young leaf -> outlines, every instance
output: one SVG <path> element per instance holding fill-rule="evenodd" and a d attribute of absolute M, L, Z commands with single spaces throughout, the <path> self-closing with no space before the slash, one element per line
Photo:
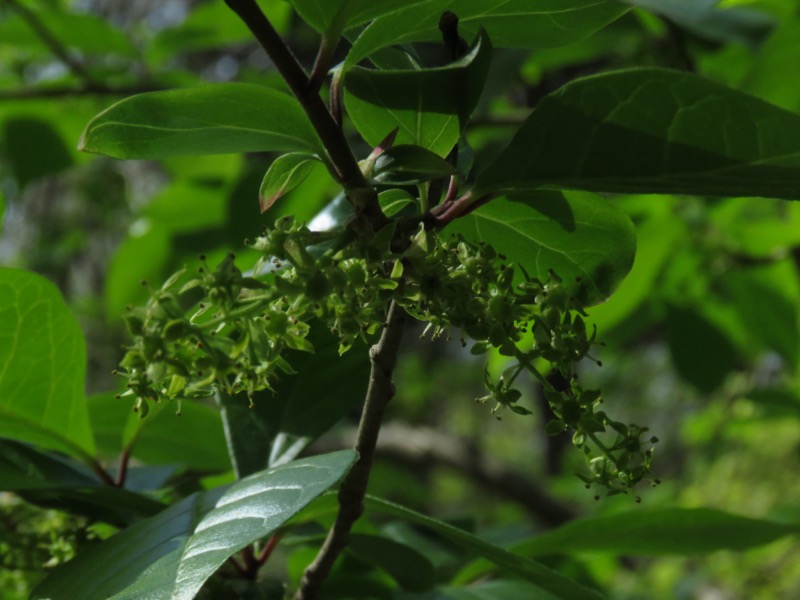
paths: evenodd
<path fill-rule="evenodd" d="M 76 558 L 55 571 L 34 590 L 31 599 L 68 600 L 105 600 L 112 597 L 157 600 L 189 600 L 194 597 L 204 582 L 233 554 L 250 543 L 268 536 L 320 494 L 337 483 L 355 460 L 355 451 L 349 450 L 308 458 L 255 474 L 228 487 L 192 495 L 152 518 L 139 522 L 98 545 L 88 548 Z"/>
<path fill-rule="evenodd" d="M 380 154 L 377 158 L 371 174 L 372 179 L 381 184 L 404 185 L 412 184 L 454 175 L 457 171 L 451 164 L 436 154 L 419 146 L 405 145 L 400 145 L 389 148 Z"/>
<path fill-rule="evenodd" d="M 526 579 L 556 597 L 566 600 L 597 600 L 603 597 L 600 594 L 573 581 L 538 563 L 509 552 L 463 530 L 433 518 L 429 517 L 397 504 L 368 495 L 365 499 L 365 505 L 372 510 L 422 525 L 469 551 L 484 557 L 498 566 Z"/>
<path fill-rule="evenodd" d="M 800 198 L 800 117 L 733 89 L 689 73 L 651 68 L 606 73 L 576 80 L 542 100 L 498 158 L 477 177 L 479 191 L 534 189 L 547 185 L 607 192 L 632 192 Z"/>
<path fill-rule="evenodd" d="M 393 129 L 400 127 L 395 144 L 412 144 L 420 146 L 444 157 L 456 143 L 481 94 L 491 61 L 491 43 L 487 35 L 481 30 L 467 55 L 454 62 L 439 68 L 383 71 L 357 67 L 348 72 L 345 79 L 345 101 L 349 115 L 360 134 L 372 147 L 377 146 Z"/>
<path fill-rule="evenodd" d="M 565 45 L 587 37 L 625 14 L 631 8 L 613 0 L 506 0 L 502 2 L 489 2 L 485 0 L 430 0 L 377 19 L 366 28 L 356 40 L 346 60 L 346 67 L 353 66 L 377 50 L 397 44 L 420 41 L 440 41 L 439 18 L 446 10 L 458 15 L 460 33 L 467 39 L 483 27 L 496 47 L 541 48 Z"/>
<path fill-rule="evenodd" d="M 415 199 L 407 192 L 399 188 L 395 188 L 384 191 L 378 194 L 378 199 L 382 210 L 387 217 L 391 217 L 397 214 L 408 206 L 415 204 Z"/>
<path fill-rule="evenodd" d="M 116 103 L 95 117 L 86 127 L 79 142 L 80 150 L 123 159 L 158 159 L 170 156 L 299 150 L 325 153 L 318 137 L 297 101 L 287 94 L 267 87 L 241 83 L 224 83 L 177 90 L 139 94 Z"/>
<path fill-rule="evenodd" d="M 313 169 L 319 159 L 313 155 L 305 153 L 288 153 L 277 158 L 270 166 L 262 182 L 259 193 L 259 203 L 262 213 L 266 212 L 277 200 L 303 182 Z"/>
<path fill-rule="evenodd" d="M 628 217 L 612 203 L 594 194 L 579 192 L 540 191 L 514 194 L 493 200 L 475 211 L 452 222 L 446 229 L 460 234 L 469 240 L 488 243 L 514 263 L 522 266 L 532 276 L 544 281 L 549 277 L 549 268 L 556 272 L 585 304 L 595 303 L 609 296 L 631 268 L 635 254 L 636 240 L 634 228 Z"/>
<path fill-rule="evenodd" d="M 86 459 L 94 453 L 94 446 L 84 394 L 84 377 L 86 366 L 85 342 L 78 324 L 64 303 L 56 287 L 41 276 L 19 270 L 0 268 L 0 347 L 0 436 L 36 443 L 47 448 L 59 450 Z"/>

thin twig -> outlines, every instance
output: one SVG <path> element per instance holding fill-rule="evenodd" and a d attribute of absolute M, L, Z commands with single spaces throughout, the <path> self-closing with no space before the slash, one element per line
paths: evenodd
<path fill-rule="evenodd" d="M 101 480 L 104 484 L 112 486 L 116 486 L 116 482 L 114 480 L 96 459 L 92 459 L 91 463 L 91 467 Z"/>
<path fill-rule="evenodd" d="M 400 306 L 392 302 L 389 308 L 386 325 L 377 344 L 370 349 L 371 371 L 369 384 L 356 439 L 355 448 L 359 455 L 357 461 L 345 477 L 338 492 L 339 509 L 336 519 L 315 559 L 305 572 L 293 600 L 312 600 L 319 597 L 319 591 L 339 555 L 349 543 L 351 528 L 364 511 L 363 500 L 366 492 L 374 454 L 384 412 L 394 393 L 394 387 L 391 379 L 404 329 L 406 314 Z"/>
<path fill-rule="evenodd" d="M 115 483 L 116 487 L 124 487 L 127 475 L 128 467 L 131 456 L 131 451 L 130 447 L 125 447 L 120 457 L 120 461 L 117 476 Z"/>
<path fill-rule="evenodd" d="M 86 83 L 91 83 L 92 79 L 90 75 L 83 65 L 72 57 L 67 49 L 47 28 L 41 21 L 36 13 L 29 8 L 21 4 L 16 0 L 4 0 L 6 5 L 18 13 L 21 17 L 41 40 L 60 61 L 72 71 L 75 75 Z"/>
<path fill-rule="evenodd" d="M 327 151 L 336 175 L 357 211 L 371 213 L 370 218 L 380 219 L 378 215 L 380 211 L 376 192 L 368 183 L 364 177 L 341 129 L 329 111 L 321 97 L 313 87 L 307 74 L 296 58 L 254 0 L 225 0 L 226 4 L 233 10 L 246 25 L 261 45 L 301 105 L 320 138 Z"/>
<path fill-rule="evenodd" d="M 272 553 L 279 543 L 283 535 L 279 533 L 270 537 L 265 545 L 260 552 L 257 558 L 257 562 L 259 566 L 263 566 L 267 561 Z"/>

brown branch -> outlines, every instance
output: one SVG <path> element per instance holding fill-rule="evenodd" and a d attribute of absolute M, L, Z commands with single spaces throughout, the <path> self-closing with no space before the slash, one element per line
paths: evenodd
<path fill-rule="evenodd" d="M 115 486 L 117 485 L 113 478 L 109 474 L 96 459 L 92 459 L 91 466 L 94 471 L 98 476 L 103 483 L 110 486 Z"/>
<path fill-rule="evenodd" d="M 120 462 L 116 479 L 115 484 L 118 487 L 124 487 L 127 475 L 128 467 L 131 457 L 131 446 L 124 448 L 120 457 Z"/>
<path fill-rule="evenodd" d="M 4 0 L 6 5 L 18 13 L 21 17 L 56 57 L 78 77 L 86 83 L 90 83 L 92 79 L 90 75 L 83 65 L 72 57 L 65 46 L 53 35 L 41 21 L 34 11 L 15 0 Z"/>
<path fill-rule="evenodd" d="M 387 321 L 379 341 L 370 349 L 371 371 L 369 384 L 356 438 L 355 448 L 359 458 L 343 480 L 338 494 L 339 510 L 336 519 L 315 559 L 304 573 L 293 600 L 312 600 L 319 597 L 320 589 L 338 557 L 349 542 L 351 528 L 364 512 L 363 500 L 366 492 L 375 449 L 385 409 L 394 394 L 392 375 L 404 329 L 406 314 L 400 306 L 392 302 L 388 310 Z"/>
<path fill-rule="evenodd" d="M 378 203 L 376 191 L 366 180 L 349 146 L 342 130 L 331 114 L 303 68 L 284 41 L 261 10 L 255 0 L 225 0 L 226 4 L 238 15 L 261 45 L 300 104 L 320 138 L 327 151 L 336 176 L 347 194 L 357 213 L 361 214 L 378 226 L 385 222 Z"/>

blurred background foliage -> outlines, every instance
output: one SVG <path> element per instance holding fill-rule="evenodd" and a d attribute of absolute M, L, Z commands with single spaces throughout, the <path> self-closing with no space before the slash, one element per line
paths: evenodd
<path fill-rule="evenodd" d="M 111 461 L 130 410 L 110 397 L 119 384 L 110 374 L 120 356 L 125 334 L 120 317 L 125 306 L 147 298 L 146 280 L 156 286 L 177 267 L 245 248 L 242 242 L 285 213 L 309 221 L 332 201 L 336 190 L 322 168 L 263 216 L 257 198 L 260 181 L 274 156 L 268 154 L 122 162 L 77 153 L 76 142 L 89 119 L 114 101 L 136 92 L 228 80 L 277 83 L 276 75 L 239 20 L 218 0 L 0 0 L 0 264 L 42 273 L 58 285 L 83 327 L 88 343 L 88 388 L 100 451 Z M 646 196 L 621 196 L 614 199 L 633 218 L 639 237 L 635 268 L 610 300 L 589 310 L 604 345 L 595 351 L 603 366 L 586 363 L 579 374 L 585 385 L 599 385 L 620 419 L 649 424 L 658 438 L 656 469 L 663 485 L 641 493 L 644 506 L 714 507 L 747 516 L 800 523 L 800 391 L 797 374 L 800 357 L 800 204 L 767 199 Z M 370 490 L 423 511 L 468 522 L 490 540 L 504 545 L 577 516 L 615 514 L 639 509 L 628 496 L 595 500 L 572 473 L 582 467 L 580 454 L 569 450 L 569 440 L 543 435 L 549 409 L 533 382 L 527 382 L 525 401 L 535 416 L 497 420 L 472 400 L 482 394 L 482 363 L 453 343 L 421 341 L 409 335 L 397 373 L 397 389 Z M 467 136 L 477 155 L 492 155 L 507 142 L 510 131 L 542 96 L 577 76 L 612 68 L 655 65 L 694 71 L 796 112 L 800 111 L 800 4 L 795 0 L 637 0 L 638 9 L 581 43 L 538 52 L 497 50 L 491 78 Z M 800 597 L 800 550 L 793 538 L 754 550 L 689 557 L 619 558 L 587 553 L 569 559 L 572 572 L 605 585 L 613 598 L 735 599 Z M 109 535 L 102 526 L 86 532 L 74 517 L 3 494 L 0 498 L 0 599 L 24 598 L 31 583 L 91 538 Z M 164 421 L 143 430 L 137 464 L 163 469 L 164 480 L 213 475 L 224 481 L 227 461 L 217 413 L 202 406 L 189 410 L 191 435 Z M 303 62 L 310 64 L 316 49 L 316 35 L 280 0 L 259 2 Z M 339 447 L 353 434 L 347 421 L 319 442 L 320 447 Z M 286 557 L 288 570 L 304 563 L 298 553 Z M 494 371 L 504 367 L 499 355 L 489 362 Z"/>

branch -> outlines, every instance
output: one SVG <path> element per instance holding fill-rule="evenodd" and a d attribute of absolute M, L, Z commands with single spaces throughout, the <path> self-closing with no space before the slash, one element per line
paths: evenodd
<path fill-rule="evenodd" d="M 388 310 L 387 321 L 379 341 L 370 349 L 371 369 L 369 384 L 356 438 L 355 448 L 359 455 L 357 461 L 342 481 L 338 496 L 340 506 L 336 519 L 315 559 L 306 570 L 293 600 L 312 600 L 318 597 L 321 586 L 331 570 L 336 560 L 349 542 L 351 528 L 364 512 L 363 501 L 366 492 L 379 432 L 385 409 L 394 394 L 394 387 L 391 379 L 404 329 L 406 314 L 400 306 L 392 302 Z"/>
<path fill-rule="evenodd" d="M 41 21 L 34 11 L 21 4 L 16 0 L 4 0 L 6 5 L 15 10 L 56 57 L 78 77 L 88 83 L 93 80 L 82 64 L 71 57 L 67 49 L 47 28 Z"/>
<path fill-rule="evenodd" d="M 292 92 L 299 102 L 326 148 L 337 177 L 358 213 L 362 213 L 379 226 L 385 219 L 380 211 L 376 192 L 364 177 L 341 129 L 315 89 L 316 83 L 311 81 L 303 68 L 254 0 L 224 0 L 246 25 L 261 45 Z"/>

